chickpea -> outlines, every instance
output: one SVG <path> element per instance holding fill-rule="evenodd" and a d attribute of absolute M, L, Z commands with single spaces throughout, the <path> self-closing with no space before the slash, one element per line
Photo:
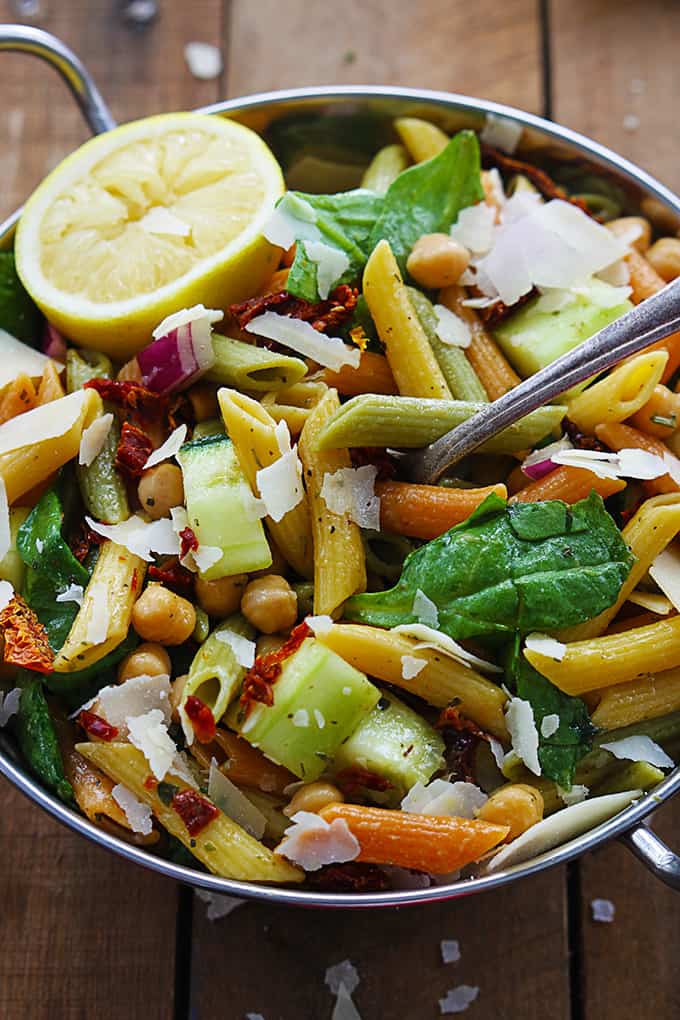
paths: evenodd
<path fill-rule="evenodd" d="M 168 516 L 171 508 L 181 505 L 184 501 L 184 494 L 182 474 L 181 469 L 176 465 L 165 462 L 146 470 L 141 477 L 138 486 L 138 496 L 141 506 L 154 521 Z"/>
<path fill-rule="evenodd" d="M 279 635 L 261 635 L 256 642 L 256 654 L 258 658 L 274 651 L 278 651 L 285 643 L 285 639 Z"/>
<path fill-rule="evenodd" d="M 416 242 L 407 260 L 407 269 L 411 276 L 422 286 L 429 289 L 438 289 L 455 284 L 469 264 L 470 254 L 468 250 L 448 235 L 443 233 L 421 235 Z"/>
<path fill-rule="evenodd" d="M 658 274 L 665 282 L 670 282 L 680 276 L 680 238 L 664 237 L 655 242 L 646 252 L 646 257 Z"/>
<path fill-rule="evenodd" d="M 132 608 L 132 624 L 137 633 L 145 640 L 167 645 L 179 645 L 189 638 L 195 628 L 196 616 L 193 605 L 187 600 L 177 595 L 160 584 L 149 584 Z"/>
<path fill-rule="evenodd" d="M 623 217 L 612 220 L 607 223 L 607 228 L 618 236 L 630 236 L 634 234 L 635 228 L 639 232 L 630 243 L 633 248 L 644 254 L 650 246 L 651 242 L 652 231 L 650 221 L 642 217 L 630 216 L 628 217 Z"/>
<path fill-rule="evenodd" d="M 195 584 L 195 590 L 196 598 L 201 608 L 211 616 L 225 617 L 239 610 L 244 590 L 248 583 L 248 574 L 237 574 L 209 581 L 197 577 Z"/>
<path fill-rule="evenodd" d="M 169 702 L 171 709 L 171 717 L 174 722 L 180 722 L 179 711 L 179 707 L 183 694 L 186 683 L 188 679 L 188 674 L 183 674 L 175 679 L 171 686 L 169 697 Z"/>
<path fill-rule="evenodd" d="M 133 651 L 128 654 L 121 662 L 118 668 L 118 682 L 122 683 L 132 678 L 140 676 L 148 676 L 171 675 L 171 662 L 168 654 L 163 646 L 157 643 L 146 642 L 141 644 Z"/>
<path fill-rule="evenodd" d="M 344 801 L 344 796 L 336 786 L 329 782 L 321 780 L 306 784 L 295 792 L 288 805 L 282 811 L 287 817 L 291 817 L 299 811 L 306 811 L 314 813 L 319 812 L 322 808 L 331 803 Z"/>
<path fill-rule="evenodd" d="M 285 579 L 278 575 L 270 574 L 263 577 L 254 579 L 246 587 L 241 602 L 241 611 L 248 621 L 260 631 L 266 634 L 271 634 L 292 628 L 297 620 L 297 596 Z"/>
<path fill-rule="evenodd" d="M 219 417 L 219 412 L 215 386 L 205 383 L 197 383 L 188 390 L 188 395 L 197 422 L 203 421 L 213 418 Z"/>
<path fill-rule="evenodd" d="M 478 813 L 478 817 L 485 821 L 510 826 L 510 831 L 506 837 L 505 842 L 511 841 L 542 819 L 544 808 L 543 798 L 539 790 L 527 784 L 507 784 L 494 792 Z"/>

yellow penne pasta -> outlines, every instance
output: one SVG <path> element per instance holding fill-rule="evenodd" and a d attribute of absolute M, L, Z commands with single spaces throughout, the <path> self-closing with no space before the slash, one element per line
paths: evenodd
<path fill-rule="evenodd" d="M 159 822 L 214 874 L 244 881 L 281 882 L 300 882 L 304 877 L 303 872 L 272 852 L 246 832 L 230 818 L 215 808 L 216 814 L 201 831 L 191 834 L 173 804 L 176 795 L 189 790 L 214 807 L 203 794 L 198 794 L 182 779 L 173 774 L 167 784 L 169 797 L 160 797 L 157 783 L 148 781 L 151 775 L 148 763 L 141 751 L 127 743 L 78 743 L 76 750 L 111 778 L 129 789 L 139 800 L 148 805 Z"/>
<path fill-rule="evenodd" d="M 609 688 L 593 692 L 594 696 L 601 695 L 597 707 L 591 716 L 593 724 L 602 729 L 615 729 L 647 719 L 655 718 L 680 709 L 680 669 L 676 668 L 663 671 L 655 675 L 645 675 L 638 679 Z"/>
<path fill-rule="evenodd" d="M 557 660 L 535 650 L 525 649 L 525 656 L 532 666 L 566 693 L 575 695 L 627 682 L 647 673 L 654 673 L 680 666 L 680 615 L 670 619 L 618 633 L 568 644 L 563 659 Z"/>
<path fill-rule="evenodd" d="M 369 626 L 350 624 L 335 624 L 325 633 L 317 635 L 318 639 L 356 668 L 363 672 L 415 694 L 436 707 L 444 708 L 454 700 L 463 715 L 477 723 L 480 727 L 502 740 L 509 739 L 503 709 L 507 699 L 502 689 L 474 671 L 436 650 L 417 648 L 418 642 L 405 635 Z M 405 679 L 402 659 L 404 655 L 426 660 L 426 664 L 413 678 Z"/>
<path fill-rule="evenodd" d="M 435 156 L 445 148 L 449 141 L 449 136 L 434 124 L 419 118 L 405 117 L 395 119 L 394 125 L 397 132 L 412 159 L 416 162 L 422 162 Z"/>
<path fill-rule="evenodd" d="M 300 436 L 299 451 L 303 465 L 305 482 L 310 503 L 314 554 L 314 612 L 318 614 L 332 614 L 353 594 L 364 591 L 366 586 L 365 554 L 359 529 L 346 513 L 341 516 L 331 512 L 320 495 L 325 475 L 352 466 L 347 450 L 317 450 L 318 436 L 325 423 L 340 406 L 337 391 L 331 388 L 311 412 Z"/>
<path fill-rule="evenodd" d="M 585 623 L 561 630 L 559 639 L 567 642 L 580 641 L 603 634 L 630 594 L 636 587 L 655 559 L 680 531 L 680 494 L 657 495 L 646 500 L 624 528 L 622 534 L 625 541 L 635 558 L 632 568 L 621 588 L 617 600 L 611 607 Z"/>
<path fill-rule="evenodd" d="M 451 393 L 409 297 L 397 263 L 388 242 L 382 239 L 374 249 L 367 262 L 363 279 L 364 295 L 380 337 L 385 345 L 388 361 L 400 394 L 407 396 L 444 399 L 451 399 Z"/>
<path fill-rule="evenodd" d="M 568 405 L 568 416 L 583 432 L 592 433 L 598 424 L 623 421 L 635 413 L 648 402 L 661 378 L 668 359 L 668 352 L 659 350 L 641 354 L 621 365 L 605 377 L 576 396 Z"/>
<path fill-rule="evenodd" d="M 234 390 L 222 388 L 218 392 L 218 398 L 226 429 L 234 445 L 242 469 L 254 493 L 258 496 L 257 471 L 274 463 L 281 456 L 275 433 L 276 421 L 257 401 Z M 306 496 L 277 523 L 268 517 L 267 524 L 272 537 L 287 562 L 302 576 L 311 577 L 313 573 L 313 547 L 308 498 Z"/>
<path fill-rule="evenodd" d="M 265 394 L 262 398 L 262 405 L 277 423 L 281 420 L 285 420 L 292 435 L 299 435 L 309 415 L 310 410 L 326 392 L 327 388 L 326 384 L 320 381 L 304 381 L 278 391 Z"/>
<path fill-rule="evenodd" d="M 132 554 L 123 546 L 107 541 L 100 548 L 99 556 L 84 595 L 83 601 L 65 643 L 55 659 L 54 668 L 56 672 L 68 673 L 93 665 L 121 643 L 128 634 L 134 604 L 141 591 L 146 568 L 144 560 Z"/>

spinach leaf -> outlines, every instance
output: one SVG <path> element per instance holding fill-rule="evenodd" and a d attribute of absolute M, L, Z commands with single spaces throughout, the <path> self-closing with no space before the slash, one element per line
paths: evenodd
<path fill-rule="evenodd" d="M 43 317 L 21 282 L 16 271 L 14 252 L 0 252 L 0 328 L 8 332 L 16 338 L 32 346 L 37 346 Z"/>
<path fill-rule="evenodd" d="M 519 697 L 530 703 L 539 737 L 538 756 L 542 774 L 566 789 L 570 788 L 573 782 L 576 765 L 592 748 L 592 740 L 595 730 L 590 720 L 586 704 L 579 698 L 568 695 L 561 691 L 531 666 L 521 651 L 518 639 L 506 675 L 506 683 Z M 559 715 L 559 728 L 549 737 L 542 736 L 541 725 L 546 715 Z"/>
<path fill-rule="evenodd" d="M 407 558 L 398 584 L 388 591 L 363 594 L 347 600 L 344 618 L 386 628 L 419 620 L 412 607 L 418 589 L 436 604 L 439 616 L 438 629 L 457 640 L 476 637 L 500 638 L 533 631 L 550 631 L 586 621 L 613 604 L 634 560 L 598 494 L 593 494 L 571 507 L 559 501 L 508 505 L 496 495 L 490 495 L 472 516 L 440 537 L 419 548 Z"/>
<path fill-rule="evenodd" d="M 62 527 L 64 512 L 61 501 L 55 489 L 50 489 L 43 496 L 20 528 L 17 537 L 17 549 L 27 567 L 23 595 L 46 629 L 50 644 L 54 651 L 58 651 L 64 643 L 78 610 L 76 602 L 57 602 L 56 597 L 72 584 L 86 586 L 89 580 L 88 571 L 76 559 L 62 536 Z"/>
<path fill-rule="evenodd" d="M 17 735 L 20 747 L 33 772 L 64 801 L 69 803 L 73 798 L 72 787 L 65 777 L 62 758 L 53 721 L 50 715 L 40 676 L 27 670 L 20 670 L 18 677 L 18 683 L 21 688 L 21 694 L 17 722 Z"/>
<path fill-rule="evenodd" d="M 422 235 L 437 232 L 447 232 L 456 219 L 461 209 L 481 201 L 484 197 L 481 181 L 479 143 L 475 134 L 468 130 L 459 132 L 436 157 L 404 170 L 391 184 L 384 198 L 384 203 L 369 240 L 369 251 L 382 239 L 387 239 L 403 273 L 405 268 L 406 259 L 416 240 Z"/>

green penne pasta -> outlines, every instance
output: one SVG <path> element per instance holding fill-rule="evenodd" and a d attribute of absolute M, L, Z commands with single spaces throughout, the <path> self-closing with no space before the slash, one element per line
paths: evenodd
<path fill-rule="evenodd" d="M 280 389 L 300 381 L 306 373 L 306 365 L 301 359 L 288 356 L 246 343 L 233 338 L 214 334 L 212 339 L 216 360 L 206 379 L 241 390 L 255 392 L 263 392 Z"/>
<path fill-rule="evenodd" d="M 393 144 L 384 147 L 378 151 L 365 171 L 361 183 L 361 187 L 371 190 L 379 194 L 384 194 L 399 174 L 410 165 L 410 159 L 405 147 L 399 144 Z"/>
<path fill-rule="evenodd" d="M 183 691 L 179 707 L 180 715 L 183 719 L 187 698 L 191 696 L 198 697 L 211 711 L 216 721 L 221 718 L 236 693 L 246 671 L 239 663 L 228 638 L 231 633 L 251 640 L 254 634 L 253 628 L 237 613 L 223 622 L 206 638 L 193 659 Z"/>
<path fill-rule="evenodd" d="M 462 348 L 443 343 L 436 332 L 437 322 L 436 315 L 432 304 L 424 294 L 415 288 L 408 287 L 409 297 L 428 339 L 434 355 L 455 399 L 482 402 L 488 402 L 488 397 L 484 388 L 467 358 Z"/>
<path fill-rule="evenodd" d="M 322 450 L 365 446 L 417 448 L 433 441 L 472 416 L 485 406 L 481 403 L 457 400 L 452 401 L 407 397 L 365 394 L 351 399 L 330 417 L 321 429 L 318 439 L 318 448 Z M 481 446 L 478 452 L 495 453 L 509 453 L 529 448 L 550 433 L 559 423 L 566 413 L 566 407 L 559 405 L 548 405 L 534 411 Z"/>

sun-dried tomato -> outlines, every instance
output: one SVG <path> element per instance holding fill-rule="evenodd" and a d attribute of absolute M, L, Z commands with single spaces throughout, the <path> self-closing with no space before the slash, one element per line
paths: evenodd
<path fill-rule="evenodd" d="M 176 560 L 164 563 L 162 566 L 150 565 L 148 569 L 148 576 L 150 580 L 157 581 L 174 591 L 184 593 L 191 591 L 194 584 L 194 576 L 188 569 L 184 567 Z"/>
<path fill-rule="evenodd" d="M 353 796 L 357 794 L 363 789 L 367 789 L 383 793 L 394 786 L 387 778 L 380 776 L 361 766 L 351 766 L 340 771 L 335 778 L 336 784 L 346 796 Z"/>
<path fill-rule="evenodd" d="M 193 529 L 187 526 L 179 532 L 180 544 L 180 559 L 183 559 L 188 553 L 197 551 L 199 547 L 199 541 Z"/>
<path fill-rule="evenodd" d="M 210 708 L 200 699 L 194 695 L 190 695 L 183 706 L 187 716 L 191 722 L 196 738 L 200 743 L 205 744 L 213 740 L 216 730 L 216 725 L 214 716 Z"/>
<path fill-rule="evenodd" d="M 99 393 L 103 400 L 107 400 L 123 410 L 137 413 L 156 421 L 161 419 L 167 409 L 168 403 L 167 398 L 154 392 L 137 382 L 126 380 L 113 380 L 105 378 L 94 378 L 84 384 L 84 388 L 93 388 Z"/>
<path fill-rule="evenodd" d="M 69 539 L 69 546 L 75 558 L 82 563 L 87 557 L 93 545 L 98 546 L 107 540 L 95 532 L 83 521 L 79 525 L 77 530 Z"/>
<path fill-rule="evenodd" d="M 4 640 L 3 661 L 8 664 L 46 674 L 53 673 L 54 653 L 50 647 L 47 633 L 34 612 L 20 595 L 16 594 L 0 613 L 0 629 Z"/>
<path fill-rule="evenodd" d="M 347 863 L 329 865 L 307 875 L 307 885 L 320 891 L 358 893 L 363 893 L 385 891 L 391 888 L 389 878 L 377 865 L 360 862 L 347 862 Z"/>
<path fill-rule="evenodd" d="M 442 710 L 435 726 L 442 731 L 445 743 L 444 756 L 447 770 L 454 779 L 467 782 L 475 782 L 475 755 L 480 740 L 489 741 L 489 735 L 479 728 L 477 724 L 461 715 L 459 709 L 454 703 Z"/>
<path fill-rule="evenodd" d="M 573 446 L 579 449 L 604 452 L 609 449 L 593 436 L 587 435 L 582 432 L 574 422 L 565 417 L 562 422 L 563 431 L 571 442 Z"/>
<path fill-rule="evenodd" d="M 349 450 L 353 467 L 358 467 L 369 465 L 377 467 L 376 481 L 387 481 L 392 480 L 397 476 L 398 470 L 396 461 L 383 448 L 375 447 L 356 447 Z"/>
<path fill-rule="evenodd" d="M 218 809 L 208 800 L 193 789 L 185 789 L 174 795 L 171 802 L 171 806 L 182 820 L 190 836 L 194 837 L 206 828 L 219 814 Z"/>
<path fill-rule="evenodd" d="M 78 716 L 78 722 L 88 735 L 109 742 L 115 740 L 119 733 L 118 728 L 112 725 L 100 716 L 88 710 L 82 709 Z"/>
<path fill-rule="evenodd" d="M 591 214 L 587 204 L 583 200 L 570 196 L 566 190 L 555 182 L 548 173 L 534 165 L 512 157 L 482 142 L 481 146 L 482 162 L 485 167 L 494 166 L 506 173 L 523 175 L 528 178 L 545 199 L 560 199 L 576 206 L 589 215 Z"/>
<path fill-rule="evenodd" d="M 115 465 L 127 478 L 139 478 L 143 472 L 145 463 L 154 449 L 152 441 L 144 431 L 126 422 L 122 426 L 121 435 L 116 454 Z"/>
<path fill-rule="evenodd" d="M 525 304 L 537 296 L 539 292 L 536 288 L 532 288 L 529 292 L 521 296 L 513 304 L 508 305 L 501 301 L 497 301 L 492 305 L 482 308 L 476 310 L 483 323 L 491 329 L 497 328 L 507 317 L 515 312 Z M 474 296 L 484 296 L 481 292 L 473 289 Z"/>
<path fill-rule="evenodd" d="M 271 706 L 273 702 L 273 686 L 281 672 L 283 662 L 295 652 L 307 637 L 311 635 L 311 631 L 307 624 L 303 622 L 293 629 L 290 636 L 282 647 L 257 658 L 253 665 L 244 678 L 240 702 L 248 712 L 252 704 L 256 702 Z"/>
<path fill-rule="evenodd" d="M 442 710 L 435 725 L 439 729 L 443 729 L 450 726 L 460 732 L 467 732 L 487 741 L 488 736 L 475 722 L 461 715 L 459 708 L 455 704 L 450 704 Z"/>
<path fill-rule="evenodd" d="M 151 774 L 147 776 L 143 783 L 144 788 L 150 791 L 155 791 L 159 785 L 157 779 Z"/>
<path fill-rule="evenodd" d="M 323 332 L 337 327 L 348 320 L 352 315 L 358 299 L 358 290 L 345 285 L 340 285 L 330 295 L 328 299 L 314 303 L 295 297 L 284 291 L 258 296 L 229 307 L 241 330 L 254 318 L 270 310 L 311 323 L 312 327 L 318 331 Z"/>

